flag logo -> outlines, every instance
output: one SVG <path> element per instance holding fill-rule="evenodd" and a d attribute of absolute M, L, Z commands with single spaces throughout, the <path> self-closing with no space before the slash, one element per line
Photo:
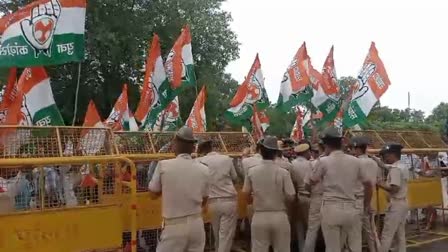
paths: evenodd
<path fill-rule="evenodd" d="M 61 5 L 59 0 L 52 0 L 48 2 L 36 6 L 30 10 L 30 16 L 21 21 L 20 24 L 23 36 L 28 44 L 33 48 L 36 58 L 42 53 L 47 56 L 51 57 L 51 46 L 53 39 L 54 32 L 61 13 Z"/>

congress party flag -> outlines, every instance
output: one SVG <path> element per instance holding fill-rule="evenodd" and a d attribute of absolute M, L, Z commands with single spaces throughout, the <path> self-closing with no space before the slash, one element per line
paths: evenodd
<path fill-rule="evenodd" d="M 123 130 L 123 126 L 122 124 L 123 118 L 125 114 L 128 110 L 128 99 L 127 88 L 127 84 L 124 84 L 123 89 L 122 87 L 122 92 L 118 98 L 109 116 L 105 121 L 104 124 L 108 127 L 109 127 L 113 130 L 117 131 L 118 130 Z"/>
<path fill-rule="evenodd" d="M 357 79 L 357 83 L 350 103 L 347 110 L 344 114 L 343 121 L 345 127 L 351 127 L 364 122 L 374 105 L 387 90 L 391 83 L 388 76 L 382 61 L 379 56 L 374 42 L 372 42 L 367 56 Z"/>
<path fill-rule="evenodd" d="M 194 70 L 194 64 L 192 52 L 191 39 L 190 29 L 189 26 L 185 26 L 182 31 L 171 50 L 167 57 L 165 64 L 166 73 L 169 81 L 170 82 L 170 86 L 163 85 L 161 88 L 161 94 L 163 95 L 163 99 L 167 101 L 167 103 L 171 102 L 174 98 L 183 88 L 196 85 L 196 78 Z"/>
<path fill-rule="evenodd" d="M 142 123 L 141 128 L 145 130 L 151 130 L 157 120 L 159 115 L 168 104 L 163 104 L 167 101 L 162 101 L 163 95 L 160 94 L 162 85 L 166 90 L 169 86 L 169 82 L 166 75 L 162 57 L 161 56 L 161 52 L 159 38 L 157 34 L 155 34 L 152 41 L 148 54 L 146 62 L 146 71 L 142 90 L 139 104 L 135 113 L 135 118 Z"/>
<path fill-rule="evenodd" d="M 103 148 L 106 136 L 106 131 L 102 130 L 96 130 L 91 128 L 104 128 L 105 126 L 101 120 L 100 116 L 96 108 L 95 103 L 91 100 L 89 103 L 85 117 L 83 125 L 86 129 L 81 130 L 81 138 L 79 148 L 84 155 L 94 155 L 100 151 Z"/>
<path fill-rule="evenodd" d="M 297 114 L 295 122 L 290 135 L 290 138 L 296 142 L 300 142 L 299 141 L 304 139 L 303 125 L 304 113 L 303 113 L 301 108 L 299 107 L 297 107 Z"/>
<path fill-rule="evenodd" d="M 23 67 L 62 64 L 70 62 L 76 62 L 84 60 L 84 42 L 85 24 L 86 0 L 37 0 L 11 14 L 5 16 L 0 19 L 0 67 L 10 67 L 12 66 Z"/>
<path fill-rule="evenodd" d="M 62 117 L 55 102 L 50 84 L 50 79 L 43 67 L 32 67 L 24 70 L 17 84 L 17 94 L 13 102 L 8 106 L 5 124 L 8 125 L 24 125 L 47 126 L 57 126 L 64 125 Z"/>
<path fill-rule="evenodd" d="M 259 58 L 257 54 L 250 70 L 242 85 L 240 85 L 234 97 L 230 103 L 230 108 L 226 111 L 224 115 L 226 119 L 235 124 L 243 124 L 245 120 L 250 119 L 253 115 L 253 105 L 255 105 L 257 110 L 264 110 L 269 104 L 268 98 L 264 84 L 264 78 L 261 69 L 261 64 Z"/>
<path fill-rule="evenodd" d="M 290 111 L 291 109 L 300 104 L 306 103 L 310 100 L 313 95 L 312 89 L 310 85 L 309 69 L 310 59 L 307 53 L 305 41 L 295 55 L 291 63 L 288 67 L 283 77 L 281 84 L 279 97 L 277 103 L 277 107 L 286 112 Z"/>
<path fill-rule="evenodd" d="M 179 103 L 178 96 L 176 96 L 172 102 L 166 107 L 162 113 L 160 113 L 158 118 L 155 124 L 154 129 L 153 131 L 157 132 L 164 131 L 175 131 L 181 125 L 181 121 L 179 107 Z"/>
<path fill-rule="evenodd" d="M 206 132 L 206 121 L 205 106 L 207 95 L 206 90 L 206 86 L 204 85 L 201 90 L 195 102 L 188 118 L 186 122 L 186 126 L 192 128 L 195 133 L 201 133 Z"/>

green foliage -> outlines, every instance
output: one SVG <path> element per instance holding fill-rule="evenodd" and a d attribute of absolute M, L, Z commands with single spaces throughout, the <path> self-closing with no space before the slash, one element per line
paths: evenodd
<path fill-rule="evenodd" d="M 285 113 L 283 112 L 279 109 L 275 108 L 275 105 L 271 105 L 273 106 L 268 107 L 266 112 L 270 120 L 270 125 L 266 133 L 270 135 L 274 135 L 280 137 L 289 137 L 292 129 L 294 125 L 296 117 L 296 114 L 293 112 Z"/>
<path fill-rule="evenodd" d="M 123 83 L 128 83 L 130 106 L 132 110 L 136 109 L 139 99 L 139 90 L 143 82 L 144 73 L 143 69 L 148 47 L 154 32 L 159 35 L 162 48 L 162 55 L 166 56 L 180 33 L 182 27 L 186 24 L 190 25 L 192 36 L 192 46 L 198 85 L 197 90 L 193 88 L 187 89 L 179 98 L 182 119 L 186 120 L 196 97 L 197 92 L 203 84 L 209 87 L 207 107 L 206 111 L 209 130 L 215 130 L 223 126 L 222 114 L 227 108 L 231 97 L 235 92 L 237 84 L 224 70 L 228 63 L 238 57 L 239 51 L 235 33 L 229 29 L 231 18 L 230 14 L 221 9 L 222 0 L 98 0 L 88 1 L 86 25 L 86 59 L 82 64 L 78 109 L 76 124 L 82 124 L 85 112 L 90 99 L 94 100 L 103 119 L 107 117 L 120 93 Z M 66 123 L 70 124 L 73 117 L 74 103 L 78 71 L 78 64 L 68 64 L 64 65 L 48 67 L 47 69 L 52 79 L 52 86 L 56 102 Z M 32 0 L 21 0 L 2 3 L 0 12 L 6 13 L 14 11 Z"/>

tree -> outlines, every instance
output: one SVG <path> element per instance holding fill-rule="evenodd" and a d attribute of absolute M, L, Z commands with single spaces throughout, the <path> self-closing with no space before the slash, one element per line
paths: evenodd
<path fill-rule="evenodd" d="M 77 117 L 77 124 L 81 124 L 90 98 L 94 100 L 100 113 L 103 118 L 107 117 L 121 91 L 123 83 L 129 83 L 129 97 L 131 110 L 135 110 L 139 99 L 139 89 L 143 82 L 145 57 L 153 32 L 159 35 L 162 47 L 162 54 L 166 56 L 180 33 L 182 27 L 186 24 L 190 25 L 192 36 L 192 47 L 199 90 L 203 84 L 208 86 L 208 100 L 206 112 L 209 130 L 215 130 L 220 127 L 220 123 L 214 122 L 216 118 L 222 118 L 222 114 L 225 110 L 237 86 L 236 82 L 228 75 L 224 73 L 225 68 L 229 62 L 237 58 L 239 51 L 235 33 L 228 28 L 231 18 L 229 13 L 221 9 L 222 0 L 97 0 L 88 2 L 86 25 L 86 59 L 81 66 L 81 77 Z M 78 72 L 78 64 L 66 64 L 66 65 L 46 67 L 52 79 L 52 86 L 56 102 L 67 124 L 71 124 L 73 116 L 74 102 Z M 186 89 L 179 97 L 181 117 L 186 120 L 196 97 L 196 88 Z M 15 11 L 19 7 L 31 2 L 31 0 L 10 1 L 1 5 L 0 12 L 6 13 Z"/>

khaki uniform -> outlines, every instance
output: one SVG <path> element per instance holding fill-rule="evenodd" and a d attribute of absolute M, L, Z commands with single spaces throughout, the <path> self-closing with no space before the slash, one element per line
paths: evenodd
<path fill-rule="evenodd" d="M 237 193 L 234 186 L 233 181 L 237 179 L 237 175 L 231 158 L 227 156 L 219 154 L 215 152 L 212 152 L 199 159 L 200 162 L 205 164 L 209 169 L 210 175 L 210 191 L 208 205 L 211 216 L 211 222 L 213 229 L 215 240 L 215 251 L 220 252 L 230 252 L 232 245 L 238 218 L 237 205 Z"/>
<path fill-rule="evenodd" d="M 276 252 L 290 252 L 290 225 L 288 221 L 286 201 L 294 199 L 295 193 L 294 187 L 289 174 L 286 170 L 282 169 L 273 161 L 267 160 L 263 160 L 260 164 L 250 169 L 244 183 L 243 191 L 247 193 L 253 193 L 253 200 L 254 214 L 251 225 L 251 239 L 253 252 L 268 252 L 270 244 Z"/>
<path fill-rule="evenodd" d="M 164 227 L 157 248 L 157 252 L 181 252 L 185 251 L 198 252 L 203 252 L 205 245 L 205 236 L 204 223 L 202 217 L 202 203 L 204 198 L 209 196 L 209 172 L 206 166 L 193 159 L 187 154 L 180 154 L 174 159 L 160 161 L 157 166 L 152 179 L 148 187 L 151 192 L 162 192 L 162 216 L 164 219 Z"/>
<path fill-rule="evenodd" d="M 275 161 L 275 163 L 276 163 L 282 168 L 288 171 L 289 172 L 291 171 L 292 167 L 292 165 L 287 158 L 283 157 L 279 158 L 278 157 Z"/>
<path fill-rule="evenodd" d="M 394 237 L 397 237 L 397 246 L 396 248 L 398 252 L 406 252 L 405 226 L 408 209 L 407 198 L 407 184 L 409 177 L 409 172 L 400 161 L 397 161 L 389 171 L 387 179 L 387 184 L 397 186 L 400 188 L 398 192 L 394 194 L 390 193 L 389 198 L 389 204 L 387 208 L 384 223 L 384 225 L 381 237 L 381 247 L 380 252 L 387 252 L 390 248 Z"/>
<path fill-rule="evenodd" d="M 305 177 L 310 173 L 312 169 L 311 162 L 303 157 L 298 157 L 292 162 L 291 177 L 296 187 L 297 192 L 298 206 L 297 211 L 299 215 L 296 221 L 297 231 L 299 246 L 299 251 L 303 251 L 304 246 L 305 242 L 305 237 L 306 227 L 308 223 L 308 219 L 310 203 L 310 194 L 305 188 Z"/>
<path fill-rule="evenodd" d="M 311 187 L 310 201 L 308 213 L 308 224 L 305 239 L 303 252 L 314 252 L 319 230 L 321 226 L 321 212 L 322 202 L 323 186 L 321 180 Z M 305 184 L 310 184 L 310 177 L 313 173 L 317 160 L 311 161 L 312 170 L 307 173 L 304 180 Z"/>
<path fill-rule="evenodd" d="M 376 162 L 367 155 L 362 155 L 358 157 L 361 162 L 361 167 L 365 172 L 369 180 L 371 181 L 373 188 L 375 188 L 377 182 L 381 177 L 381 170 L 378 166 Z M 368 246 L 370 252 L 374 252 L 377 251 L 375 241 L 375 235 L 372 228 L 371 217 L 372 217 L 370 213 L 366 213 L 363 211 L 361 211 L 362 229 L 362 235 L 366 238 Z M 364 186 L 360 182 L 358 189 L 356 192 L 356 197 L 359 204 L 364 204 Z M 371 209 L 375 209 L 375 206 L 371 205 Z"/>
<path fill-rule="evenodd" d="M 244 173 L 244 178 L 246 178 L 249 170 L 253 167 L 261 163 L 262 159 L 262 156 L 259 154 L 257 153 L 252 156 L 253 157 L 244 158 L 242 161 L 242 165 Z M 251 204 L 248 204 L 247 207 L 247 217 L 250 223 L 253 215 L 253 208 Z"/>
<path fill-rule="evenodd" d="M 348 239 L 348 246 L 352 252 L 362 252 L 360 211 L 362 211 L 363 205 L 356 201 L 355 193 L 359 185 L 359 181 L 368 181 L 368 178 L 361 166 L 360 160 L 352 156 L 344 154 L 342 151 L 334 151 L 329 156 L 320 158 L 316 163 L 316 168 L 311 179 L 313 181 L 322 180 L 323 186 L 322 219 L 321 225 L 326 245 L 326 252 L 340 252 L 342 245 L 341 234 L 346 232 Z"/>

